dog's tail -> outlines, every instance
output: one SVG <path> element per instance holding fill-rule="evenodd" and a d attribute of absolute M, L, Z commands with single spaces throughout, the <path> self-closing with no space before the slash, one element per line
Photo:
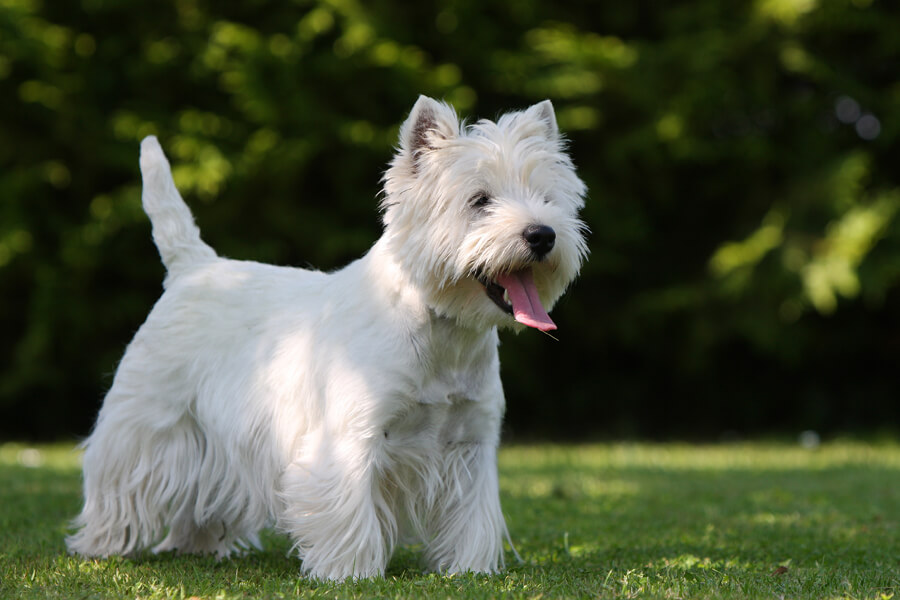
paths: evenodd
<path fill-rule="evenodd" d="M 155 136 L 148 136 L 141 142 L 140 166 L 143 182 L 142 204 L 152 224 L 152 235 L 163 262 L 170 274 L 176 274 L 189 268 L 199 262 L 205 262 L 216 257 L 214 250 L 201 240 L 199 228 L 195 224 L 192 214 L 176 188 L 169 164 Z"/>

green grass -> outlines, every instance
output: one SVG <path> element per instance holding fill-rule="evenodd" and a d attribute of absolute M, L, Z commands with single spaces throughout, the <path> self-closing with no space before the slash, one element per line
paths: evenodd
<path fill-rule="evenodd" d="M 422 573 L 414 549 L 400 548 L 383 579 L 336 584 L 310 581 L 299 577 L 299 561 L 286 555 L 290 543 L 271 533 L 265 551 L 222 562 L 203 557 L 149 556 L 141 559 L 79 560 L 65 555 L 63 541 L 68 519 L 77 512 L 80 500 L 78 454 L 69 446 L 40 446 L 37 451 L 9 443 L 0 447 L 0 598 L 389 598 L 394 597 L 467 598 L 833 598 L 900 599 L 900 445 L 839 442 L 808 450 L 790 445 L 763 443 L 706 446 L 624 444 L 563 447 L 542 445 L 505 448 L 501 455 L 501 486 L 505 512 L 523 564 L 507 552 L 508 570 L 499 576 L 443 576 Z"/>

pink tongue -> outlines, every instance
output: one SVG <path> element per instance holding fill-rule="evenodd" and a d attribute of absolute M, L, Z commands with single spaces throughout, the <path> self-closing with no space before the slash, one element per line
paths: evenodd
<path fill-rule="evenodd" d="M 510 274 L 498 276 L 497 283 L 506 289 L 513 307 L 513 311 L 515 320 L 525 325 L 544 331 L 556 330 L 557 327 L 545 310 L 539 298 L 530 268 Z"/>

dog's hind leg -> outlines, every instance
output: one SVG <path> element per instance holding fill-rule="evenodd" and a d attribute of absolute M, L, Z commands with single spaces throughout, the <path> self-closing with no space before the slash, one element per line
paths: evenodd
<path fill-rule="evenodd" d="M 213 555 L 221 559 L 251 548 L 259 549 L 261 545 L 258 535 L 259 526 L 248 529 L 222 519 L 218 520 L 214 518 L 204 525 L 198 524 L 194 515 L 196 511 L 193 506 L 186 506 L 174 515 L 166 538 L 152 549 L 155 553 L 173 550 L 179 553 L 206 554 Z"/>
<path fill-rule="evenodd" d="M 94 431 L 85 443 L 84 466 L 84 482 L 85 504 L 81 513 L 73 522 L 79 530 L 66 540 L 71 552 L 87 556 L 132 555 L 151 545 L 161 537 L 173 506 L 189 493 L 200 443 L 192 426 L 181 421 L 166 429 L 147 425 L 144 419 L 135 419 L 140 400 L 116 398 L 113 388 L 105 406 L 117 407 L 102 412 Z"/>
<path fill-rule="evenodd" d="M 167 537 L 154 548 L 154 552 L 173 550 L 183 553 L 210 554 L 222 559 L 236 552 L 260 547 L 258 533 L 263 527 L 268 517 L 267 495 L 256 492 L 262 486 L 256 485 L 246 479 L 253 469 L 247 463 L 249 453 L 246 448 L 231 453 L 208 438 L 204 438 L 202 456 L 190 495 L 181 498 L 179 506 L 174 506 Z"/>
<path fill-rule="evenodd" d="M 93 431 L 83 445 L 85 449 L 83 461 L 85 505 L 73 523 L 79 530 L 66 540 L 71 552 L 87 556 L 101 556 L 133 554 L 153 545 L 161 538 L 175 508 L 183 504 L 193 493 L 204 451 L 204 437 L 189 412 L 190 402 L 171 367 L 159 363 L 149 349 L 146 333 L 139 332 L 126 351 Z M 156 370 L 148 372 L 147 364 L 156 365 Z"/>

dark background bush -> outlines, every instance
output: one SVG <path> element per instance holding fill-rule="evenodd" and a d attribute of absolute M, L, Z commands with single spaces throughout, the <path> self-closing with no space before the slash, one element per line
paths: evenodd
<path fill-rule="evenodd" d="M 163 274 L 139 200 L 138 143 L 148 133 L 159 135 L 206 239 L 224 256 L 333 270 L 361 254 L 379 235 L 376 195 L 399 125 L 419 93 L 447 99 L 466 117 L 489 117 L 551 97 L 590 195 L 584 217 L 591 228 L 591 258 L 576 285 L 558 306 L 559 344 L 533 331 L 505 336 L 502 351 L 510 433 L 522 436 L 701 436 L 792 432 L 809 428 L 825 432 L 889 431 L 898 423 L 897 362 L 900 351 L 900 34 L 900 4 L 875 0 L 638 1 L 600 3 L 523 0 L 374 1 L 6 0 L 0 8 L 0 436 L 46 438 L 86 434 L 125 345 L 160 293 Z"/>

